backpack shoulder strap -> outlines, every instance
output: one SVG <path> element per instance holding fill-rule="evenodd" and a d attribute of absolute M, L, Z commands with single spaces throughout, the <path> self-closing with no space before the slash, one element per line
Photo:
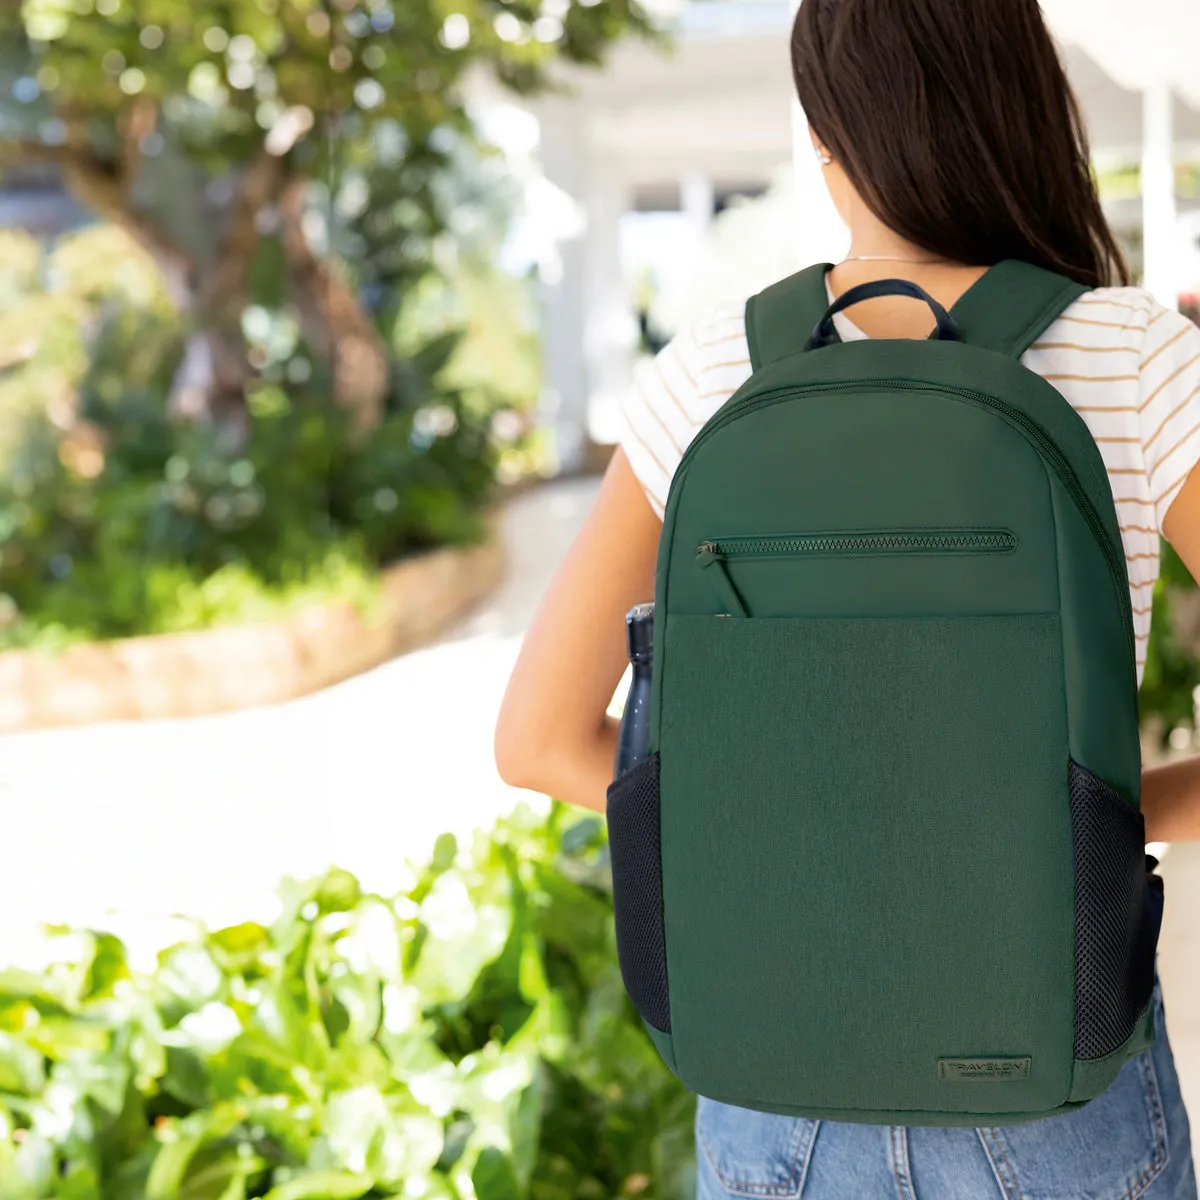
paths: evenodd
<path fill-rule="evenodd" d="M 826 275 L 832 264 L 816 264 L 769 287 L 748 300 L 745 315 L 746 334 L 754 371 L 804 348 L 814 329 L 829 308 Z"/>
<path fill-rule="evenodd" d="M 962 331 L 966 343 L 1017 358 L 1021 357 L 1070 304 L 1089 291 L 1088 287 L 1034 265 L 1015 260 L 1006 260 L 994 266 L 963 295 L 950 311 Z"/>
<path fill-rule="evenodd" d="M 958 301 L 949 313 L 962 329 L 966 343 L 1019 359 L 1069 305 L 1089 290 L 1086 286 L 1039 267 L 1016 260 L 1006 260 L 990 268 Z M 765 289 L 748 301 L 744 318 L 752 365 L 755 371 L 804 348 L 812 331 L 829 309 L 826 275 L 832 264 L 823 263 L 807 268 Z"/>

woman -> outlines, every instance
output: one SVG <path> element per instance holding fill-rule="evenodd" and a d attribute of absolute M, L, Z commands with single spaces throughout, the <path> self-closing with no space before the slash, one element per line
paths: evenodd
<path fill-rule="evenodd" d="M 791 40 L 795 82 L 831 194 L 852 235 L 851 253 L 827 275 L 831 300 L 858 284 L 898 275 L 918 283 L 948 308 L 995 262 L 1015 257 L 1054 270 L 1093 289 L 1069 308 L 1022 360 L 1061 390 L 1092 431 L 1107 466 L 1128 561 L 1141 681 L 1161 533 L 1199 578 L 1200 574 L 1200 330 L 1134 287 L 1098 203 L 1080 114 L 1036 0 L 805 0 Z M 625 398 L 626 430 L 590 517 L 550 588 L 516 663 L 497 728 L 496 759 L 506 781 L 602 811 L 616 746 L 616 724 L 604 714 L 625 666 L 623 613 L 653 596 L 656 553 L 670 480 L 688 442 L 751 374 L 742 310 L 734 307 L 687 330 L 666 347 Z M 1078 1111 L 1021 1126 L 978 1130 L 847 1125 L 751 1112 L 700 1098 L 697 1113 L 699 1193 L 706 1200 L 726 1196 L 926 1200 L 997 1197 L 1013 1200 L 1160 1200 L 1196 1196 L 1189 1131 L 1156 988 L 1154 1049 L 1128 1063 L 1107 1093 Z M 1200 838 L 1199 760 L 1144 773 L 1143 808 L 1151 841 Z M 923 338 L 931 331 L 926 307 L 890 297 L 861 305 L 836 319 L 841 338 Z"/>

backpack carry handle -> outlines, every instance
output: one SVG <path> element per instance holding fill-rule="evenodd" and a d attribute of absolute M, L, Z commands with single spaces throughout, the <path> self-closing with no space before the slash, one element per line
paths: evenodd
<path fill-rule="evenodd" d="M 838 313 L 861 302 L 888 296 L 901 296 L 924 301 L 933 312 L 937 322 L 936 339 L 943 341 L 962 341 L 963 337 L 960 327 L 945 308 L 919 285 L 903 279 L 887 279 L 866 283 L 850 289 L 835 301 L 815 328 L 805 350 L 820 349 L 839 341 L 832 319 Z"/>

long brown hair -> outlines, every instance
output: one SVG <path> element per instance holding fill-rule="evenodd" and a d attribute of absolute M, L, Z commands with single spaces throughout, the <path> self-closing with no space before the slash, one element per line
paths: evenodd
<path fill-rule="evenodd" d="M 892 230 L 931 253 L 965 264 L 988 265 L 1012 257 L 1049 268 L 1091 287 L 1129 284 L 1129 269 L 1104 216 L 1091 169 L 1087 135 L 1076 99 L 1037 0 L 803 0 L 793 28 L 791 51 L 796 90 L 812 128 L 873 212 Z"/>

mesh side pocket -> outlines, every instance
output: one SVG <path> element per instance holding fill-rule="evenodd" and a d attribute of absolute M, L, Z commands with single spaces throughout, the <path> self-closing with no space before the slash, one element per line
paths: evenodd
<path fill-rule="evenodd" d="M 1150 875 L 1145 853 L 1143 816 L 1104 780 L 1071 761 L 1069 779 L 1075 879 L 1075 1058 L 1098 1059 L 1119 1048 L 1132 1034 L 1151 997 L 1156 946 L 1162 913 L 1161 880 Z"/>
<path fill-rule="evenodd" d="M 653 1027 L 668 1034 L 671 1030 L 667 980 L 660 849 L 659 756 L 654 754 L 625 773 L 607 789 L 607 817 L 613 884 L 616 932 L 619 962 L 626 989 L 639 1013 Z"/>

